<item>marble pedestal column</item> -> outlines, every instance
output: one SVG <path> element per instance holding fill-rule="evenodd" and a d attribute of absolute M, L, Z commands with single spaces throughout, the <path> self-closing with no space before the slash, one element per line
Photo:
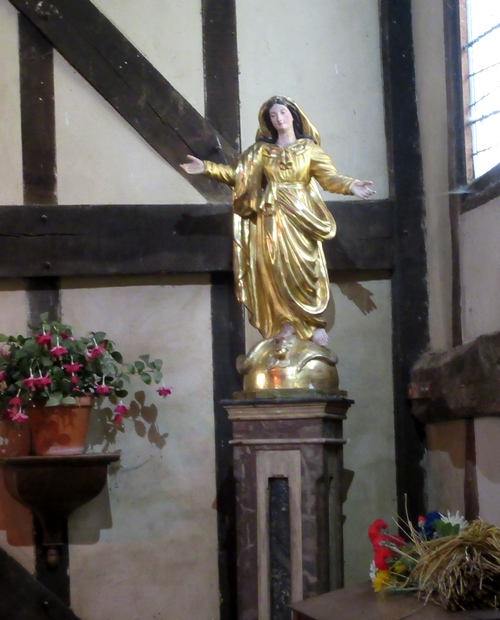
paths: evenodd
<path fill-rule="evenodd" d="M 342 424 L 353 401 L 341 396 L 314 396 L 296 398 L 227 400 L 223 402 L 233 426 L 234 471 L 237 489 L 238 620 L 283 620 L 289 616 L 285 609 L 290 602 L 302 600 L 343 586 L 342 508 L 341 503 L 342 448 L 345 441 L 342 436 Z"/>

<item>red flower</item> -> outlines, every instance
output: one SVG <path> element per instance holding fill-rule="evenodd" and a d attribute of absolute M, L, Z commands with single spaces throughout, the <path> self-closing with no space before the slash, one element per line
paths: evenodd
<path fill-rule="evenodd" d="M 22 381 L 25 386 L 29 388 L 30 391 L 35 391 L 36 386 L 35 381 L 36 383 L 36 379 L 32 376 L 28 378 L 27 378 Z"/>
<path fill-rule="evenodd" d="M 57 345 L 51 349 L 50 352 L 51 356 L 59 357 L 67 353 L 67 349 L 61 345 Z"/>
<path fill-rule="evenodd" d="M 43 334 L 39 334 L 35 336 L 38 344 L 38 345 L 42 346 L 51 344 L 51 335 L 48 331 Z"/>
<path fill-rule="evenodd" d="M 67 333 L 65 332 L 61 332 L 60 335 L 63 340 L 68 339 L 69 337 Z"/>
<path fill-rule="evenodd" d="M 161 396 L 165 397 L 171 394 L 171 389 L 164 386 L 161 387 L 161 388 L 157 390 L 157 393 Z"/>
<path fill-rule="evenodd" d="M 17 396 L 12 398 L 11 398 L 8 403 L 9 407 L 20 407 L 22 403 L 21 404 L 21 400 L 19 396 Z"/>
<path fill-rule="evenodd" d="M 105 349 L 106 348 L 101 345 L 99 345 L 99 346 L 89 350 L 87 350 L 87 357 L 91 360 L 95 359 L 96 357 L 100 356 Z"/>
<path fill-rule="evenodd" d="M 125 415 L 127 413 L 128 409 L 122 402 L 115 407 L 114 412 L 121 416 Z"/>
<path fill-rule="evenodd" d="M 78 378 L 73 374 L 70 379 L 70 382 L 76 385 L 78 384 Z"/>
<path fill-rule="evenodd" d="M 95 392 L 100 395 L 109 395 L 111 392 L 111 387 L 105 384 L 96 384 Z"/>
<path fill-rule="evenodd" d="M 50 385 L 52 382 L 50 378 L 47 374 L 45 377 L 41 376 L 37 378 L 34 379 L 34 385 L 36 388 L 43 389 L 46 387 L 44 386 Z"/>
<path fill-rule="evenodd" d="M 374 523 L 369 526 L 368 531 L 368 535 L 373 546 L 374 552 L 374 560 L 376 568 L 380 570 L 389 570 L 389 566 L 387 564 L 387 559 L 394 558 L 394 552 L 388 547 L 381 543 L 388 542 L 398 546 L 403 546 L 406 544 L 403 538 L 396 535 L 392 535 L 381 532 L 381 530 L 387 528 L 387 524 L 381 519 L 377 519 Z"/>
<path fill-rule="evenodd" d="M 15 412 L 11 413 L 11 420 L 17 423 L 22 423 L 29 419 L 27 415 L 25 415 L 20 409 Z"/>
<path fill-rule="evenodd" d="M 116 414 L 113 418 L 113 423 L 117 424 L 117 425 L 122 423 L 123 421 L 123 416 L 119 414 Z"/>
<path fill-rule="evenodd" d="M 64 370 L 69 374 L 71 374 L 77 372 L 81 369 L 83 365 L 78 363 L 73 363 L 69 364 L 64 364 L 62 365 Z"/>

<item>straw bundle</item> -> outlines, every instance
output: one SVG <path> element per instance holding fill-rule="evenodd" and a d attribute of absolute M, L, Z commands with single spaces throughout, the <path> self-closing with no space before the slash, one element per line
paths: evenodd
<path fill-rule="evenodd" d="M 410 533 L 418 560 L 406 583 L 407 587 L 416 584 L 420 593 L 428 597 L 434 596 L 437 602 L 451 610 L 487 608 L 500 609 L 500 528 L 488 525 L 481 520 L 475 520 L 464 533 L 428 541 L 423 541 L 412 527 Z"/>

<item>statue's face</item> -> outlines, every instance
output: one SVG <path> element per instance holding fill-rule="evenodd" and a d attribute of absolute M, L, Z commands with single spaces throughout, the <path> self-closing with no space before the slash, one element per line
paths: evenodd
<path fill-rule="evenodd" d="M 293 118 L 291 113 L 289 109 L 284 105 L 275 103 L 270 109 L 269 113 L 271 122 L 277 131 L 280 133 L 286 132 L 293 128 Z"/>

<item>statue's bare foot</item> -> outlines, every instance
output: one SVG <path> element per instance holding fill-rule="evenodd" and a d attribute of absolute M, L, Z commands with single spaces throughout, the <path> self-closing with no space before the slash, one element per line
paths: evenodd
<path fill-rule="evenodd" d="M 289 323 L 284 323 L 281 328 L 280 332 L 277 334 L 276 338 L 276 342 L 281 342 L 289 338 L 294 335 L 294 330 L 293 326 Z"/>
<path fill-rule="evenodd" d="M 327 345 L 329 338 L 328 334 L 324 328 L 316 328 L 311 338 L 312 342 L 313 342 L 318 345 L 323 347 Z"/>

